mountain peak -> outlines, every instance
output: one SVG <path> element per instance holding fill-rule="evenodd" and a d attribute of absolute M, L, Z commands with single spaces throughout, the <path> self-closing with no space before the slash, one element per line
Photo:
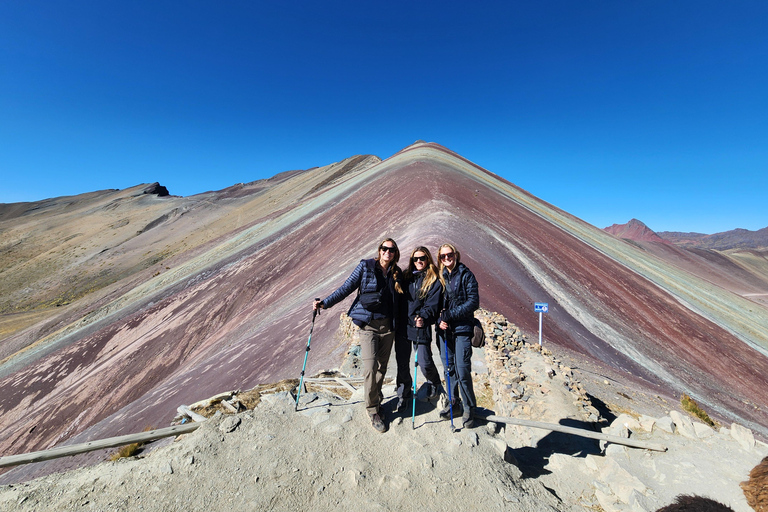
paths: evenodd
<path fill-rule="evenodd" d="M 662 238 L 641 221 L 634 218 L 625 224 L 617 224 L 604 228 L 605 231 L 617 237 L 637 241 L 654 242 L 670 244 L 670 242 Z"/>

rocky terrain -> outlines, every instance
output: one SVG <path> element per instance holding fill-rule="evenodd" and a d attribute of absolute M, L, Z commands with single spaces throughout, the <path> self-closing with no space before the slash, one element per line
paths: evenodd
<path fill-rule="evenodd" d="M 768 447 L 739 425 L 710 428 L 656 397 L 647 397 L 632 389 L 568 367 L 548 349 L 528 342 L 520 330 L 500 315 L 482 310 L 479 315 L 488 335 L 486 349 L 475 349 L 475 385 L 481 407 L 500 416 L 533 419 L 659 443 L 666 451 L 645 450 L 528 427 L 479 422 L 474 428 L 458 428 L 454 434 L 438 416 L 439 402 L 428 402 L 420 389 L 413 424 L 411 412 L 394 413 L 394 386 L 384 387 L 390 430 L 382 435 L 372 429 L 361 403 L 361 389 L 351 392 L 344 386 L 329 387 L 318 380 L 301 397 L 297 413 L 293 396 L 276 386 L 261 386 L 256 407 L 238 414 L 223 413 L 221 407 L 201 406 L 197 410 L 213 416 L 191 434 L 159 443 L 139 455 L 23 483 L 0 487 L 0 505 L 3 510 L 143 510 L 148 511 L 248 509 L 269 510 L 332 510 L 340 507 L 365 510 L 413 509 L 450 510 L 484 509 L 530 511 L 651 511 L 671 502 L 681 493 L 711 497 L 739 512 L 750 512 L 739 484 L 768 451 Z M 342 367 L 355 369 L 354 340 Z M 342 321 L 339 338 L 350 339 Z M 625 407 L 633 402 L 649 414 Z"/>
<path fill-rule="evenodd" d="M 544 345 L 575 371 L 591 371 L 606 379 L 675 405 L 685 392 L 722 424 L 741 423 L 763 439 L 768 435 L 768 330 L 768 309 L 760 301 L 768 282 L 768 268 L 757 255 L 715 261 L 719 255 L 670 252 L 669 258 L 656 246 L 678 247 L 619 239 L 545 202 L 438 144 L 418 142 L 383 160 L 372 155 L 358 155 L 312 169 L 283 172 L 271 178 L 188 197 L 166 195 L 159 184 L 0 206 L 0 454 L 10 455 L 130 433 L 171 423 L 178 407 L 231 389 L 246 389 L 296 376 L 302 365 L 313 297 L 325 296 L 338 287 L 362 258 L 371 257 L 384 237 L 397 239 L 403 260 L 415 245 L 434 247 L 448 240 L 455 244 L 480 283 L 481 305 L 504 315 L 530 338 L 539 330 L 533 302 L 549 302 L 543 330 Z M 352 298 L 331 313 L 318 316 L 314 331 L 311 373 L 338 366 L 349 345 L 337 335 L 337 318 Z M 13 484 L 101 461 L 98 453 L 3 470 L 0 483 Z"/>

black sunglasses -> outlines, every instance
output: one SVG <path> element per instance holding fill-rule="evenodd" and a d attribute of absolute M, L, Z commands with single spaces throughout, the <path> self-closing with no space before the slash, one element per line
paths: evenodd
<path fill-rule="evenodd" d="M 394 254 L 398 250 L 394 247 L 385 246 L 381 245 L 379 249 L 381 251 L 386 251 Z"/>
<path fill-rule="evenodd" d="M 426 262 L 428 258 L 426 257 L 428 256 L 414 256 L 413 259 L 413 261 L 418 262 Z"/>
<path fill-rule="evenodd" d="M 454 252 L 450 252 L 448 253 L 440 254 L 440 258 L 443 259 L 453 259 L 455 255 L 455 253 Z"/>

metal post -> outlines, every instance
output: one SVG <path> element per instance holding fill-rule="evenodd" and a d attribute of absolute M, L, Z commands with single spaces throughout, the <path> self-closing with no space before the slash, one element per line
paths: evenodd
<path fill-rule="evenodd" d="M 543 346 L 542 343 L 542 320 L 543 314 L 540 310 L 539 315 L 539 345 Z"/>

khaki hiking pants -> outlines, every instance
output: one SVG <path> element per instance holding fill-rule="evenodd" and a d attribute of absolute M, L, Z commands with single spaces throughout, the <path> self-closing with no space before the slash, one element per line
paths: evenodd
<path fill-rule="evenodd" d="M 373 320 L 358 332 L 363 363 L 363 372 L 366 410 L 371 415 L 378 413 L 381 402 L 381 392 L 394 339 L 394 333 L 391 326 L 391 318 Z"/>

